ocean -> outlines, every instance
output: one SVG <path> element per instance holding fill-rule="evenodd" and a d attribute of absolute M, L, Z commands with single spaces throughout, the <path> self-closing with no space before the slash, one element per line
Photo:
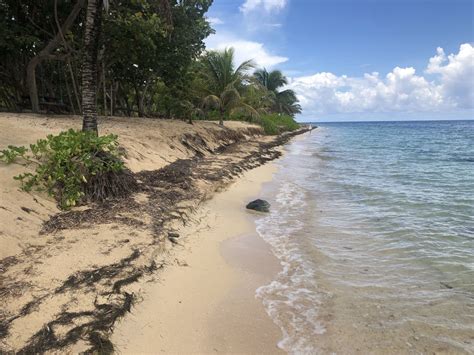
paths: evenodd
<path fill-rule="evenodd" d="M 280 260 L 283 269 L 272 283 L 259 288 L 257 292 L 271 318 L 279 325 L 284 335 L 278 346 L 293 354 L 338 353 L 474 353 L 474 121 L 424 121 L 415 122 L 314 123 L 320 128 L 287 144 L 285 155 L 276 163 L 279 168 L 272 182 L 265 186 L 262 194 L 271 204 L 271 212 L 257 219 L 257 230 Z"/>

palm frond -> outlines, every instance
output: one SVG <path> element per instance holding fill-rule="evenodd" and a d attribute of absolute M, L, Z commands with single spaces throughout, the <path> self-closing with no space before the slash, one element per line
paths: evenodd
<path fill-rule="evenodd" d="M 202 118 L 203 117 L 205 117 L 205 113 L 204 110 L 203 110 L 199 108 L 195 108 L 194 111 L 195 115 Z"/>
<path fill-rule="evenodd" d="M 287 102 L 294 102 L 298 101 L 298 100 L 294 91 L 290 89 L 288 89 L 277 93 L 276 95 L 280 101 L 281 100 Z"/>
<path fill-rule="evenodd" d="M 282 73 L 280 70 L 273 70 L 272 72 L 268 73 L 268 80 L 267 87 L 270 91 L 274 91 L 278 90 L 278 88 L 282 87 L 288 83 L 287 79 Z"/>
<path fill-rule="evenodd" d="M 268 88 L 268 72 L 264 67 L 263 69 L 259 69 L 254 72 L 254 77 L 256 80 L 262 87 L 267 88 Z"/>
<path fill-rule="evenodd" d="M 259 118 L 260 116 L 259 112 L 249 105 L 244 103 L 241 103 L 240 105 L 233 108 L 229 111 L 230 114 L 234 114 L 239 112 L 242 113 L 247 114 L 253 119 Z"/>
<path fill-rule="evenodd" d="M 256 80 L 269 91 L 277 91 L 281 87 L 282 87 L 288 83 L 287 79 L 280 70 L 274 70 L 269 72 L 264 68 L 255 71 L 253 75 Z"/>
<path fill-rule="evenodd" d="M 255 68 L 255 62 L 251 59 L 243 62 L 239 65 L 235 71 L 235 74 L 238 75 L 245 76 L 247 72 L 254 68 Z"/>
<path fill-rule="evenodd" d="M 220 109 L 222 104 L 221 99 L 215 95 L 207 95 L 203 100 L 203 108 L 208 109 L 212 108 L 216 109 Z"/>
<path fill-rule="evenodd" d="M 225 91 L 222 92 L 220 97 L 221 99 L 222 106 L 225 108 L 230 108 L 235 106 L 241 101 L 241 97 L 239 92 L 232 86 L 228 86 Z"/>

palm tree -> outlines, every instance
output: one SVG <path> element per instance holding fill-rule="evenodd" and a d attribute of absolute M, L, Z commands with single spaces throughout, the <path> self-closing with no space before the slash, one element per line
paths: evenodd
<path fill-rule="evenodd" d="M 245 103 L 242 99 L 241 95 L 236 89 L 229 85 L 219 96 L 215 95 L 209 95 L 203 99 L 203 106 L 206 108 L 213 108 L 219 111 L 219 124 L 223 125 L 224 117 L 228 116 L 233 113 L 240 111 L 244 112 L 248 114 L 253 118 L 259 116 L 258 112 L 251 106 Z"/>
<path fill-rule="evenodd" d="M 302 110 L 296 95 L 293 90 L 289 89 L 277 92 L 276 96 L 275 105 L 277 112 L 289 115 L 293 117 L 296 114 L 301 113 Z"/>
<path fill-rule="evenodd" d="M 97 120 L 97 109 L 96 105 L 97 83 L 97 59 L 102 19 L 102 5 L 108 6 L 108 0 L 88 0 L 84 34 L 84 56 L 82 66 L 82 101 L 83 123 L 82 130 L 92 132 L 98 135 Z"/>
<path fill-rule="evenodd" d="M 280 88 L 288 84 L 287 79 L 280 70 L 275 70 L 268 72 L 264 67 L 263 69 L 259 69 L 254 72 L 254 76 L 260 84 L 270 91 L 275 92 Z"/>
<path fill-rule="evenodd" d="M 266 114 L 270 113 L 273 107 L 274 103 L 274 94 L 262 86 L 252 84 L 254 85 L 248 85 L 245 90 L 243 94 L 243 101 L 247 104 L 254 108 L 260 114 Z"/>
<path fill-rule="evenodd" d="M 213 108 L 219 110 L 219 124 L 223 125 L 224 117 L 238 110 L 249 112 L 251 116 L 259 116 L 255 109 L 243 101 L 240 93 L 243 89 L 245 85 L 245 81 L 249 79 L 247 72 L 254 67 L 253 61 L 249 60 L 242 62 L 236 69 L 234 66 L 234 48 L 227 48 L 222 51 L 209 51 L 203 59 L 204 73 L 208 87 L 206 92 L 210 93 L 203 99 L 203 106 L 206 108 Z"/>
<path fill-rule="evenodd" d="M 97 108 L 96 104 L 97 88 L 98 51 L 100 34 L 102 25 L 102 5 L 108 12 L 109 0 L 88 0 L 84 34 L 84 56 L 82 66 L 82 93 L 83 131 L 91 131 L 98 135 L 97 120 Z M 168 30 L 172 31 L 172 12 L 169 0 L 159 0 L 160 12 L 160 16 L 168 26 Z"/>
<path fill-rule="evenodd" d="M 256 71 L 255 70 L 254 77 L 258 84 L 262 86 L 272 93 L 274 102 L 273 109 L 275 112 L 287 114 L 293 116 L 298 113 L 301 113 L 301 107 L 298 103 L 298 100 L 293 90 L 287 89 L 280 92 L 280 88 L 288 84 L 287 78 L 278 70 L 274 70 L 269 72 L 264 68 Z"/>

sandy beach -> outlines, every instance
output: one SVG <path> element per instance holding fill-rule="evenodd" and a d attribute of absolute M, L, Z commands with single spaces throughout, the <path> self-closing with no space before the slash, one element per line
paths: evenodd
<path fill-rule="evenodd" d="M 292 135 L 271 137 L 262 135 L 261 127 L 241 122 L 227 122 L 224 128 L 213 122 L 198 122 L 193 125 L 174 120 L 109 118 L 101 121 L 102 134 L 115 133 L 126 153 L 125 162 L 139 182 L 139 190 L 126 198 L 78 207 L 68 211 L 59 210 L 54 200 L 43 193 L 23 192 L 12 177 L 30 168 L 17 164 L 0 166 L 0 251 L 0 289 L 1 301 L 0 324 L 0 351 L 110 351 L 117 342 L 119 348 L 128 346 L 131 351 L 139 351 L 143 337 L 150 337 L 150 348 L 171 351 L 201 350 L 206 351 L 274 351 L 280 334 L 254 297 L 255 289 L 271 279 L 278 270 L 278 264 L 263 241 L 256 237 L 251 215 L 244 210 L 245 203 L 258 195 L 261 184 L 271 178 L 272 167 L 262 165 L 281 156 L 280 146 L 290 139 Z M 0 141 L 4 145 L 27 145 L 49 134 L 80 126 L 80 118 L 71 116 L 46 116 L 2 114 L 0 118 Z M 163 321 L 159 324 L 141 320 L 141 312 Z M 118 320 L 125 317 L 123 322 L 111 343 L 110 336 Z M 180 233 L 179 246 L 170 241 L 170 233 Z M 134 318 L 146 328 L 142 333 L 133 323 Z M 192 341 L 184 343 L 181 335 L 186 331 Z"/>
<path fill-rule="evenodd" d="M 95 0 L 42 1 L 0 0 L 0 337 L 0 354 L 132 354 L 335 354 L 339 355 L 474 354 L 474 0 L 389 1 L 243 0 L 151 0 L 127 1 Z"/>
<path fill-rule="evenodd" d="M 255 215 L 245 210 L 245 203 L 259 196 L 261 184 L 271 179 L 275 166 L 265 165 L 246 173 L 226 190 L 217 194 L 214 198 L 201 207 L 192 224 L 180 229 L 182 245 L 177 246 L 171 251 L 176 262 L 163 271 L 156 282 L 142 285 L 143 300 L 115 328 L 111 340 L 121 353 L 152 353 L 156 352 L 175 353 L 210 353 L 214 352 L 233 353 L 280 353 L 276 345 L 281 336 L 280 331 L 267 315 L 260 301 L 255 298 L 255 289 L 273 278 L 279 269 L 279 262 L 272 254 L 267 244 L 256 234 L 253 219 Z"/>

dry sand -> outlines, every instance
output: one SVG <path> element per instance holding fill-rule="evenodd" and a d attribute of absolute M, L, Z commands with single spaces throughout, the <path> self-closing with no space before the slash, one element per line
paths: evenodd
<path fill-rule="evenodd" d="M 255 291 L 257 287 L 270 281 L 279 269 L 279 264 L 267 245 L 256 233 L 253 219 L 256 215 L 245 210 L 245 204 L 257 197 L 262 183 L 270 179 L 275 168 L 271 165 L 265 165 L 246 173 L 227 190 L 218 194 L 201 208 L 193 224 L 180 229 L 182 246 L 177 246 L 172 250 L 175 263 L 161 273 L 159 282 L 142 285 L 143 302 L 139 303 L 115 328 L 111 339 L 120 353 L 212 353 L 216 352 L 233 353 L 280 353 L 276 345 L 281 336 L 280 331 L 267 315 L 260 301 L 255 298 Z"/>
<path fill-rule="evenodd" d="M 126 151 L 126 164 L 143 181 L 141 190 L 129 198 L 104 204 L 77 208 L 67 213 L 60 212 L 52 198 L 41 194 L 22 192 L 13 177 L 26 169 L 21 166 L 0 164 L 0 352 L 17 352 L 72 351 L 81 349 L 106 350 L 110 331 L 118 318 L 125 316 L 140 295 L 140 283 L 160 279 L 160 271 L 171 266 L 173 272 L 193 271 L 208 259 L 198 257 L 206 250 L 192 251 L 188 261 L 192 267 L 172 267 L 174 260 L 170 253 L 178 249 L 167 238 L 167 233 L 192 219 L 201 204 L 230 183 L 244 171 L 257 167 L 279 156 L 276 146 L 290 139 L 262 137 L 260 127 L 238 122 L 226 122 L 225 129 L 212 122 L 198 122 L 193 125 L 178 121 L 126 118 L 100 119 L 100 132 L 119 134 L 119 142 Z M 223 302 L 212 306 L 221 307 L 229 300 L 228 310 L 249 309 L 269 326 L 260 327 L 269 331 L 256 333 L 254 338 L 244 334 L 248 344 L 253 344 L 250 339 L 264 339 L 265 348 L 276 341 L 278 333 L 252 298 L 254 288 L 272 273 L 247 272 L 232 270 L 226 263 L 221 269 L 234 276 L 222 278 L 224 284 L 200 289 L 214 291 L 201 297 Z M 0 149 L 8 145 L 26 145 L 46 136 L 70 128 L 80 128 L 80 117 L 8 114 L 0 113 Z M 241 232 L 233 228 L 231 234 L 210 232 L 209 259 L 219 260 L 215 250 L 218 241 L 251 230 L 247 220 Z M 222 338 L 218 343 L 221 350 L 231 349 L 239 344 L 237 335 L 235 341 Z M 231 299 L 240 292 L 249 302 L 239 309 Z M 189 245 L 201 248 L 199 239 L 184 238 Z M 208 313 L 210 323 L 225 312 Z M 186 277 L 200 285 L 205 278 Z M 217 230 L 231 225 L 215 223 Z M 231 219 L 239 219 L 241 214 L 234 212 Z M 227 213 L 227 208 L 219 208 L 218 213 Z M 208 271 L 222 267 L 212 267 L 210 262 Z M 187 297 L 199 297 L 191 292 Z M 198 349 L 208 349 L 204 343 Z M 213 337 L 223 334 L 215 331 Z"/>
<path fill-rule="evenodd" d="M 216 123 L 200 121 L 191 126 L 183 121 L 115 117 L 100 120 L 100 130 L 101 134 L 113 133 L 119 135 L 119 143 L 127 149 L 126 166 L 134 172 L 159 169 L 179 159 L 191 158 L 196 152 L 181 144 L 183 139 L 187 135 L 198 134 L 205 139 L 209 149 L 215 149 L 224 142 L 211 132 L 221 130 Z M 32 245 L 43 245 L 44 243 L 37 237 L 43 221 L 51 215 L 59 212 L 54 201 L 46 195 L 28 194 L 19 190 L 19 183 L 12 178 L 25 171 L 24 166 L 0 164 L 0 234 L 1 238 L 0 259 L 15 255 Z M 80 129 L 82 120 L 78 117 L 68 116 L 51 116 L 43 115 L 0 113 L 0 150 L 10 145 L 27 146 L 39 139 L 44 138 L 49 134 L 55 134 L 71 128 Z M 226 122 L 226 127 L 239 131 L 250 126 L 241 122 Z M 29 212 L 22 208 L 32 209 Z"/>

